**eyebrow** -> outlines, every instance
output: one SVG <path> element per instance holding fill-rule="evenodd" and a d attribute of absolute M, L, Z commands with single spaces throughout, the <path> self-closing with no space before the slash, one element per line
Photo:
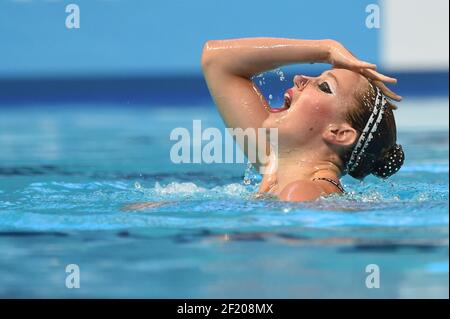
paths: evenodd
<path fill-rule="evenodd" d="M 325 74 L 333 78 L 337 85 L 338 88 L 339 86 L 339 82 L 337 78 L 334 74 L 329 71 Z"/>

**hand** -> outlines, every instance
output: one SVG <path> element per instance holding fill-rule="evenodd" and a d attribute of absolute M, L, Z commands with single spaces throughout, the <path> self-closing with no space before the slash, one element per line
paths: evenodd
<path fill-rule="evenodd" d="M 371 80 L 379 87 L 386 96 L 396 101 L 400 101 L 403 98 L 390 90 L 384 83 L 390 83 L 394 84 L 397 83 L 397 79 L 384 75 L 376 71 L 376 65 L 368 62 L 357 59 L 354 55 L 341 44 L 339 42 L 332 40 L 327 40 L 328 52 L 328 60 L 327 62 L 338 68 L 345 68 L 359 73 Z"/>
<path fill-rule="evenodd" d="M 339 42 L 332 40 L 326 40 L 326 43 L 328 54 L 327 62 L 338 68 L 345 68 L 351 70 L 356 70 L 365 69 L 374 70 L 376 69 L 376 65 L 368 62 L 357 59 L 354 55 L 341 44 Z"/>
<path fill-rule="evenodd" d="M 376 80 L 374 80 L 373 83 L 382 91 L 384 95 L 393 100 L 398 102 L 402 100 L 402 97 L 398 95 L 394 92 L 389 89 L 383 82 Z"/>

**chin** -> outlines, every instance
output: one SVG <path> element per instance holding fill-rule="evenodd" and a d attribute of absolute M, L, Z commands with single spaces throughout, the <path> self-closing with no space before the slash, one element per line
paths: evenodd
<path fill-rule="evenodd" d="M 275 124 L 277 123 L 269 116 L 267 119 L 262 122 L 262 128 L 268 129 L 273 128 L 278 128 Z"/>

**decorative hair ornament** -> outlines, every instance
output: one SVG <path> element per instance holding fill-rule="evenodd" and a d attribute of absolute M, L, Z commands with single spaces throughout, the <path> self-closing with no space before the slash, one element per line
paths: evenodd
<path fill-rule="evenodd" d="M 383 116 L 387 106 L 387 102 L 385 97 L 381 91 L 378 87 L 374 86 L 376 93 L 375 104 L 371 115 L 356 144 L 351 153 L 349 161 L 347 162 L 345 172 L 353 172 L 361 163 L 364 158 L 364 153 L 373 139 L 373 136 L 376 132 L 379 125 L 382 120 Z"/>
<path fill-rule="evenodd" d="M 386 178 L 396 173 L 400 169 L 403 164 L 405 158 L 403 150 L 401 145 L 395 144 L 391 149 L 387 151 L 382 161 L 377 162 L 373 172 L 371 173 L 377 176 L 382 178 Z"/>

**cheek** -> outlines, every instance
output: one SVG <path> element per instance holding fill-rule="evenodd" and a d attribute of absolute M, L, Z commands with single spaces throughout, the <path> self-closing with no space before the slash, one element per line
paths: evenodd
<path fill-rule="evenodd" d="M 336 112 L 335 108 L 333 106 L 333 97 L 318 93 L 314 93 L 303 97 L 298 101 L 298 105 L 294 105 L 296 113 L 298 113 L 298 118 L 303 118 L 304 122 L 308 122 L 304 124 L 314 124 L 314 126 L 320 126 L 320 124 L 328 125 L 334 116 Z"/>
<path fill-rule="evenodd" d="M 318 92 L 303 92 L 303 95 L 293 104 L 289 110 L 281 113 L 271 113 L 263 124 L 263 127 L 270 128 L 278 128 L 279 135 L 286 137 L 289 136 L 304 139 L 312 138 L 330 124 L 335 116 L 336 111 L 333 107 L 333 96 L 328 97 Z"/>

